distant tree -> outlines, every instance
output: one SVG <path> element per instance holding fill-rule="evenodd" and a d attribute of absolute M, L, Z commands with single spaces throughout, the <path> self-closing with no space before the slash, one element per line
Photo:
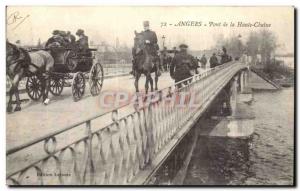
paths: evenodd
<path fill-rule="evenodd" d="M 267 30 L 263 30 L 259 32 L 260 46 L 260 52 L 262 60 L 262 63 L 266 64 L 270 64 L 271 60 L 271 54 L 276 50 L 277 46 L 276 42 L 277 40 L 273 32 Z"/>
<path fill-rule="evenodd" d="M 259 53 L 260 45 L 260 39 L 258 33 L 255 32 L 251 32 L 249 35 L 248 39 L 246 43 L 246 48 L 248 55 L 252 57 L 251 62 L 253 65 L 256 62 L 257 58 L 257 54 Z"/>
<path fill-rule="evenodd" d="M 232 36 L 228 39 L 227 39 L 223 45 L 227 50 L 228 54 L 232 56 L 234 58 L 240 58 L 242 54 L 244 51 L 245 47 L 240 38 L 240 36 Z"/>

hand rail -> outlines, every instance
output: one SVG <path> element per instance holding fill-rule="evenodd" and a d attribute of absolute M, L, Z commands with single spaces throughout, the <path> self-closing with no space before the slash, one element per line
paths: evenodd
<path fill-rule="evenodd" d="M 126 109 L 133 103 L 127 103 L 121 106 L 105 112 L 95 114 L 87 119 L 70 125 L 62 129 L 33 140 L 10 149 L 6 153 L 7 157 L 11 157 L 39 143 L 44 142 L 44 150 L 47 156 L 39 159 L 24 167 L 19 167 L 8 174 L 6 179 L 13 184 L 22 184 L 25 175 L 31 169 L 43 173 L 46 165 L 48 161 L 53 159 L 56 163 L 56 168 L 58 172 L 62 172 L 65 154 L 68 150 L 71 154 L 72 161 L 78 160 L 82 154 L 77 147 L 81 144 L 84 144 L 83 158 L 79 166 L 75 161 L 71 171 L 74 175 L 76 180 L 70 184 L 78 183 L 82 184 L 86 183 L 91 184 L 125 184 L 129 182 L 154 159 L 157 154 L 179 129 L 183 124 L 187 123 L 197 110 L 197 108 L 177 108 L 172 105 L 164 105 L 161 99 L 174 98 L 176 92 L 192 91 L 196 93 L 196 100 L 203 105 L 215 91 L 218 91 L 221 85 L 228 82 L 238 71 L 246 67 L 244 64 L 232 62 L 226 64 L 220 65 L 201 74 L 198 74 L 157 91 L 159 99 L 148 103 L 143 107 L 136 110 L 118 119 L 118 114 L 121 109 Z M 61 148 L 57 149 L 58 137 L 72 129 L 74 129 L 85 124 L 86 133 L 79 139 L 65 145 Z M 111 116 L 111 122 L 105 126 L 93 131 L 91 122 L 110 114 Z M 38 177 L 38 183 L 43 184 L 47 184 L 43 177 Z M 63 177 L 59 177 L 59 184 L 68 184 Z M 145 99 L 151 99 L 154 94 L 148 94 Z"/>

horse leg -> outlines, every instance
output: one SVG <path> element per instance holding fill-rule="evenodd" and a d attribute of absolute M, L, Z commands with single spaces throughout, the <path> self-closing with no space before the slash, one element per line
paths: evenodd
<path fill-rule="evenodd" d="M 146 96 L 148 94 L 149 84 L 149 75 L 147 72 L 146 77 L 145 86 L 145 90 Z"/>
<path fill-rule="evenodd" d="M 19 95 L 18 87 L 19 81 L 20 81 L 23 74 L 23 70 L 22 70 L 17 74 L 15 75 L 13 80 L 12 82 L 12 86 L 10 90 L 10 95 L 9 102 L 7 110 L 9 112 L 13 111 L 12 110 L 12 104 L 11 106 L 12 99 L 12 95 L 15 94 L 16 100 L 16 106 L 14 111 L 20 111 L 21 109 L 21 103 Z"/>
<path fill-rule="evenodd" d="M 158 90 L 158 85 L 157 87 L 158 79 L 158 75 L 156 71 L 155 73 L 155 90 Z"/>
<path fill-rule="evenodd" d="M 141 75 L 140 73 L 136 71 L 135 80 L 134 84 L 136 89 L 136 92 L 140 92 L 139 91 L 138 85 L 139 79 Z"/>
<path fill-rule="evenodd" d="M 153 92 L 153 80 L 150 72 L 149 74 L 149 80 L 151 88 L 151 92 Z"/>
<path fill-rule="evenodd" d="M 12 96 L 14 92 L 14 90 L 13 86 L 12 86 L 9 91 L 9 99 L 7 107 L 7 112 L 12 112 L 13 107 L 12 109 L 12 102 L 11 104 L 12 100 Z"/>
<path fill-rule="evenodd" d="M 49 86 L 50 88 L 49 83 L 50 85 L 49 73 L 47 72 L 43 75 L 42 79 L 42 83 L 43 89 L 42 87 L 43 97 L 43 103 L 46 105 L 48 105 L 50 101 L 49 97 L 48 99 Z"/>
<path fill-rule="evenodd" d="M 15 91 L 16 102 L 16 106 L 14 110 L 15 111 L 21 111 L 21 103 L 19 95 L 19 91 L 18 86 L 19 82 L 18 80 L 14 93 Z"/>

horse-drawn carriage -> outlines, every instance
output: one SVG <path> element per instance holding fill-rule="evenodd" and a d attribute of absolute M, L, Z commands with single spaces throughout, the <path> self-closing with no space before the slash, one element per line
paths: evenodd
<path fill-rule="evenodd" d="M 89 87 L 91 95 L 95 96 L 99 94 L 101 90 L 103 83 L 103 69 L 102 65 L 98 62 L 94 62 L 95 57 L 94 52 L 98 49 L 89 49 L 80 52 L 73 49 L 71 49 L 56 47 L 58 48 L 44 49 L 42 50 L 50 51 L 50 52 L 54 60 L 54 67 L 52 71 L 48 74 L 50 79 L 49 90 L 53 96 L 59 96 L 62 92 L 65 87 L 71 87 L 72 91 L 73 100 L 77 101 L 81 99 L 85 92 L 86 80 L 88 80 Z M 26 86 L 26 90 L 28 95 L 31 99 L 36 101 L 40 99 L 42 95 L 42 80 L 36 75 L 31 75 L 27 77 Z M 36 51 L 41 49 L 33 49 L 29 51 Z"/>

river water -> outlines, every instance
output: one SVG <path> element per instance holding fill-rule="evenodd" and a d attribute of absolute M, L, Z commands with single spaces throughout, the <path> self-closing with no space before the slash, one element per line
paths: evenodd
<path fill-rule="evenodd" d="M 198 135 L 202 125 L 213 125 L 209 118 L 202 118 L 181 142 L 153 177 L 149 184 L 168 185 L 247 185 L 293 185 L 294 155 L 294 92 L 293 87 L 279 91 L 273 92 L 254 92 L 254 100 L 252 107 L 255 114 L 254 124 L 255 128 L 255 132 L 250 139 L 238 139 L 210 138 Z"/>

